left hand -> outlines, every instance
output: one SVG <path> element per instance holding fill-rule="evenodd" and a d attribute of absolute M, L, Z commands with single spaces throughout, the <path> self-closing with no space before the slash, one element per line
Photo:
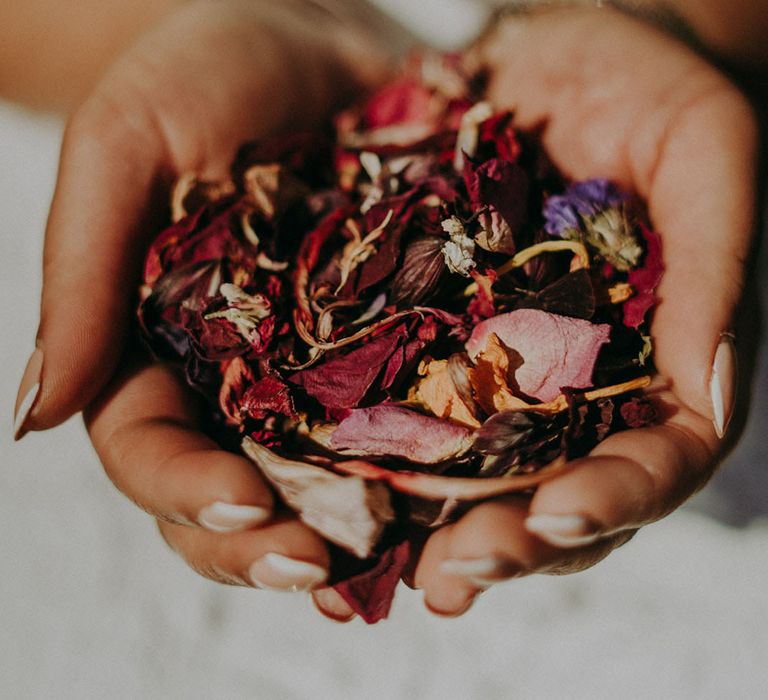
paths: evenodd
<path fill-rule="evenodd" d="M 636 529 L 669 513 L 707 481 L 721 453 L 721 437 L 733 404 L 735 361 L 732 343 L 721 334 L 729 329 L 740 296 L 753 226 L 757 127 L 747 100 L 712 66 L 669 36 L 611 9 L 553 9 L 509 21 L 485 47 L 483 57 L 493 69 L 489 95 L 496 107 L 513 107 L 519 128 L 543 127 L 544 143 L 557 166 L 570 178 L 606 177 L 646 199 L 654 228 L 662 234 L 666 269 L 652 326 L 657 369 L 667 388 L 657 396 L 663 412 L 658 425 L 613 435 L 566 472 L 540 485 L 532 499 L 510 497 L 479 505 L 458 521 L 432 534 L 424 546 L 415 573 L 416 586 L 425 590 L 425 604 L 436 613 L 453 616 L 465 611 L 479 592 L 501 579 L 533 573 L 569 573 L 590 567 L 632 536 Z"/>

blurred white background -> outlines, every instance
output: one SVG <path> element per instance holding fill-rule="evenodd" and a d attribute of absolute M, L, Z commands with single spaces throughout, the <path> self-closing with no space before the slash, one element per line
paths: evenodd
<path fill-rule="evenodd" d="M 162 543 L 151 520 L 128 502 L 107 481 L 91 449 L 79 417 L 46 434 L 32 434 L 16 445 L 10 440 L 13 399 L 36 329 L 43 227 L 54 183 L 61 124 L 0 102 L 0 416 L 4 416 L 0 444 L 0 698 L 294 699 L 397 698 L 428 700 L 519 698 L 763 698 L 768 686 L 768 457 L 765 438 L 766 400 L 759 404 L 742 446 L 714 482 L 681 511 L 636 535 L 635 539 L 593 570 L 563 579 L 538 576 L 501 585 L 484 594 L 469 613 L 457 621 L 436 619 L 423 609 L 420 593 L 400 588 L 390 619 L 371 628 L 358 621 L 342 627 L 319 617 L 305 596 L 221 587 L 193 575 Z M 416 30 L 440 35 L 449 45 L 470 36 L 480 23 L 467 2 L 446 3 L 440 15 L 404 0 L 379 4 L 412 11 Z M 767 394 L 766 368 L 755 379 L 756 394 Z M 447 22 L 444 30 L 434 24 L 436 16 Z"/>

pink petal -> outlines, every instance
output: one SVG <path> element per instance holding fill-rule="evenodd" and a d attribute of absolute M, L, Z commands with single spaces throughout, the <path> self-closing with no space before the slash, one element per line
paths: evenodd
<path fill-rule="evenodd" d="M 352 410 L 349 416 L 342 421 L 330 437 L 330 446 L 336 450 L 349 450 L 361 454 L 400 457 L 417 463 L 432 464 L 449 459 L 466 450 L 470 445 L 472 432 L 464 427 L 397 406 L 383 404 L 368 408 Z"/>
<path fill-rule="evenodd" d="M 594 366 L 601 347 L 609 340 L 610 324 L 593 324 L 586 320 L 565 317 L 534 309 L 521 309 L 485 320 L 476 326 L 465 347 L 473 360 L 486 348 L 489 335 L 494 332 L 504 345 L 520 355 L 523 363 L 515 370 L 514 379 L 522 393 L 544 402 L 555 400 L 563 387 L 584 388 L 591 386 Z"/>

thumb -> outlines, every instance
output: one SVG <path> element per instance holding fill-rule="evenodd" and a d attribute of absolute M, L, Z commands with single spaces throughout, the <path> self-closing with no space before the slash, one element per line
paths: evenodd
<path fill-rule="evenodd" d="M 718 438 L 724 435 L 734 406 L 736 382 L 736 358 L 731 331 L 734 327 L 736 310 L 742 295 L 755 221 L 758 139 L 756 121 L 746 100 L 734 88 L 710 92 L 685 111 L 668 131 L 648 192 L 651 218 L 662 233 L 666 271 L 659 290 L 660 302 L 653 321 L 658 368 L 672 381 L 672 390 L 690 408 L 712 419 Z"/>
<path fill-rule="evenodd" d="M 638 193 L 648 204 L 652 227 L 661 234 L 665 269 L 651 331 L 657 368 L 670 385 L 677 403 L 713 421 L 715 429 L 704 436 L 712 447 L 725 430 L 734 401 L 735 355 L 728 335 L 741 294 L 754 226 L 758 125 L 748 101 L 726 78 L 680 43 L 656 29 L 613 10 L 587 9 L 564 10 L 508 23 L 505 35 L 490 44 L 489 65 L 497 67 L 489 88 L 493 102 L 514 106 L 517 123 L 525 128 L 542 127 L 542 138 L 556 164 L 574 180 L 605 176 Z"/>
<path fill-rule="evenodd" d="M 103 99 L 86 104 L 71 120 L 64 135 L 58 179 L 47 226 L 44 259 L 41 317 L 35 350 L 28 363 L 20 385 L 15 408 L 14 428 L 17 441 L 30 430 L 43 430 L 59 424 L 88 404 L 108 382 L 122 353 L 144 247 L 140 232 L 151 230 L 148 220 L 153 208 L 152 193 L 156 191 L 164 153 L 163 140 L 149 114 L 144 114 L 138 106 L 124 107 Z"/>

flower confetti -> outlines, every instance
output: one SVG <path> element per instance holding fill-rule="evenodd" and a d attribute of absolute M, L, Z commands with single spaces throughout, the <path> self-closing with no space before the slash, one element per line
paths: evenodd
<path fill-rule="evenodd" d="M 569 183 L 551 164 L 536 134 L 517 131 L 512 113 L 494 110 L 472 86 L 479 82 L 463 74 L 457 56 L 413 58 L 402 77 L 365 102 L 341 113 L 327 132 L 289 135 L 242 146 L 227 181 L 214 183 L 183 177 L 172 194 L 173 223 L 153 241 L 146 259 L 138 320 L 155 356 L 178 363 L 208 406 L 206 428 L 225 448 L 243 451 L 271 484 L 283 505 L 328 540 L 333 556 L 332 585 L 368 623 L 387 616 L 398 580 L 416 549 L 413 532 L 450 522 L 482 499 L 513 491 L 529 491 L 612 433 L 653 423 L 656 409 L 642 390 L 650 384 L 650 319 L 663 269 L 660 243 L 639 200 L 603 178 Z"/>

